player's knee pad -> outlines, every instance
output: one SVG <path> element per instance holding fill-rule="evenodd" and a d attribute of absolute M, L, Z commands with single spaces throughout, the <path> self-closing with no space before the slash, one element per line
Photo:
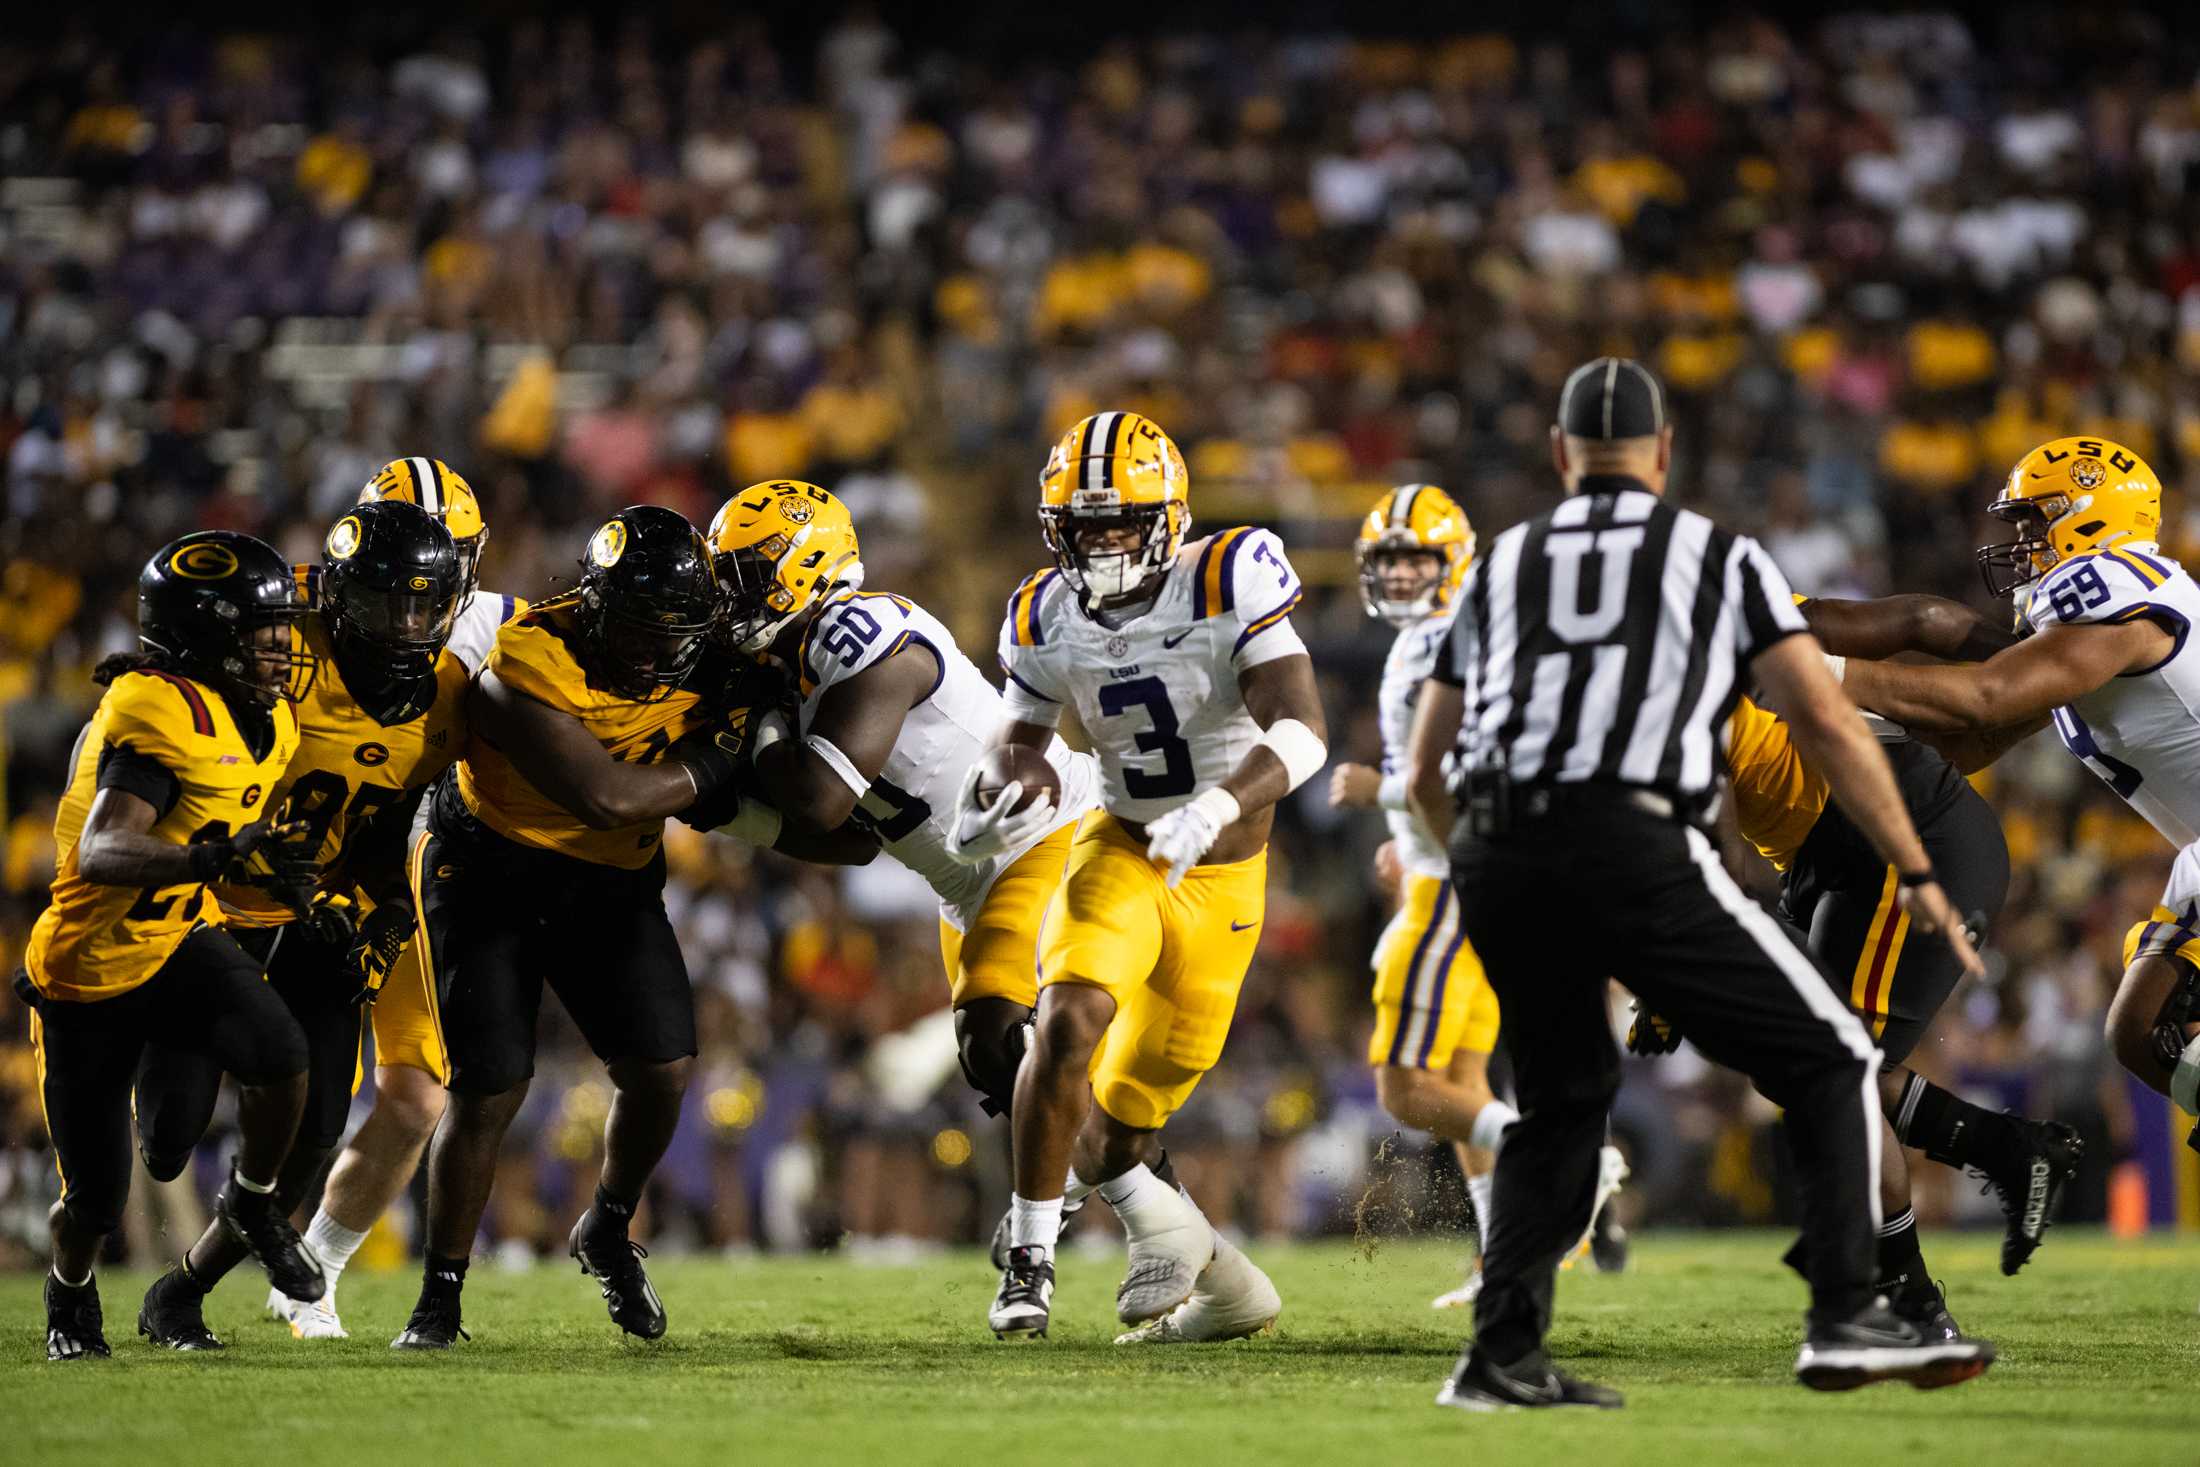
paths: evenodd
<path fill-rule="evenodd" d="M 69 1196 L 62 1201 L 60 1206 L 71 1228 L 83 1235 L 103 1236 L 119 1229 L 122 1224 L 123 1196 L 105 1196 L 73 1187 Z"/>
<path fill-rule="evenodd" d="M 139 1147 L 140 1156 L 148 1173 L 154 1181 L 164 1183 L 172 1181 L 183 1173 L 190 1163 L 195 1147 L 178 1150 L 157 1149 L 156 1143 L 149 1138 L 141 1137 Z"/>
<path fill-rule="evenodd" d="M 283 1022 L 236 1026 L 220 1047 L 224 1068 L 243 1086 L 263 1086 L 285 1083 L 309 1070 L 310 1054 L 303 1031 L 285 1012 Z"/>
<path fill-rule="evenodd" d="M 1033 1035 L 1032 1010 L 1004 998 L 976 999 L 954 1011 L 959 1060 L 966 1081 L 981 1096 L 981 1107 L 990 1115 L 1006 1115 L 1011 1105 L 1016 1076 Z"/>

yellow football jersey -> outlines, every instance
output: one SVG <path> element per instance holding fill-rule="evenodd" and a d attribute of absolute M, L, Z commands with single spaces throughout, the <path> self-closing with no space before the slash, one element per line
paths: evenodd
<path fill-rule="evenodd" d="M 577 654 L 580 632 L 577 598 L 566 595 L 540 604 L 501 626 L 485 668 L 507 686 L 579 720 L 616 760 L 647 764 L 664 756 L 674 742 L 705 724 L 699 695 L 682 689 L 645 702 L 623 697 L 591 684 Z M 487 738 L 475 738 L 458 763 L 458 788 L 469 810 L 496 832 L 518 843 L 605 865 L 637 870 L 654 859 L 664 834 L 662 819 L 606 830 L 594 830 L 538 789 Z"/>
<path fill-rule="evenodd" d="M 1738 827 L 1743 834 L 1777 870 L 1786 871 L 1827 804 L 1830 792 L 1825 779 L 1802 761 L 1784 722 L 1745 696 L 1739 701 L 1729 726 L 1727 755 Z"/>
<path fill-rule="evenodd" d="M 274 737 L 266 758 L 256 758 L 220 696 L 192 679 L 165 672 L 140 671 L 123 674 L 106 690 L 76 750 L 71 779 L 56 819 L 57 870 L 50 904 L 36 921 L 25 962 L 34 985 L 48 998 L 83 1001 L 114 997 L 148 981 L 199 921 L 216 919 L 216 906 L 203 883 L 139 889 L 89 883 L 77 871 L 77 846 L 95 796 L 101 751 L 112 744 L 158 761 L 178 780 L 179 797 L 148 833 L 181 846 L 197 836 L 225 836 L 266 814 L 268 795 L 299 748 L 298 722 L 291 704 L 279 701 L 272 710 Z"/>
<path fill-rule="evenodd" d="M 466 735 L 465 704 L 469 679 L 465 663 L 447 650 L 437 658 L 437 695 L 428 710 L 406 723 L 384 726 L 363 709 L 343 685 L 331 640 L 318 618 L 307 621 L 304 634 L 310 651 L 320 658 L 320 670 L 305 700 L 297 706 L 300 746 L 272 793 L 273 806 L 286 819 L 305 819 L 318 831 L 323 889 L 346 885 L 338 868 L 347 842 L 359 824 L 378 809 L 430 784 L 463 750 Z M 239 926 L 274 926 L 294 920 L 292 911 L 254 887 L 222 886 L 215 891 L 228 923 Z"/>

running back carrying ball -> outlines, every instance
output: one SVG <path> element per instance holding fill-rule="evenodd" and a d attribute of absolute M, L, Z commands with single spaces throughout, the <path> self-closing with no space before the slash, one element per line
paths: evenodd
<path fill-rule="evenodd" d="M 990 808 L 1010 783 L 1021 784 L 1021 790 L 1008 813 L 1018 813 L 1028 808 L 1043 794 L 1050 804 L 1059 804 L 1061 789 L 1059 775 L 1039 750 L 1014 744 L 994 746 L 978 763 L 977 795 Z"/>

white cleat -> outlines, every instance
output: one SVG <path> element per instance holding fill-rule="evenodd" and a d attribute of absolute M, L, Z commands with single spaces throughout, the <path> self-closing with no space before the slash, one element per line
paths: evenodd
<path fill-rule="evenodd" d="M 1430 1308 L 1440 1310 L 1471 1308 L 1478 1297 L 1483 1283 L 1479 1257 L 1462 1284 L 1458 1287 L 1433 1299 Z"/>
<path fill-rule="evenodd" d="M 292 1300 L 272 1289 L 265 1309 L 270 1318 L 288 1325 L 294 1338 L 301 1340 L 328 1339 L 349 1339 L 349 1333 L 343 1326 L 335 1307 L 335 1292 L 333 1286 L 321 1300 L 307 1303 Z"/>
<path fill-rule="evenodd" d="M 1282 1298 L 1267 1275 L 1242 1252 L 1217 1234 L 1212 1262 L 1199 1276 L 1190 1297 L 1166 1314 L 1117 1337 L 1116 1344 L 1217 1342 L 1257 1336 L 1271 1329 L 1282 1311 Z"/>
<path fill-rule="evenodd" d="M 1173 1220 L 1128 1243 L 1129 1266 L 1117 1294 L 1117 1316 L 1124 1325 L 1137 1326 L 1167 1314 L 1192 1296 L 1200 1276 L 1216 1257 L 1219 1240 L 1213 1228 L 1194 1203 L 1181 1190 L 1170 1193 L 1176 1215 Z"/>
<path fill-rule="evenodd" d="M 1598 1179 L 1588 1223 L 1578 1241 L 1568 1252 L 1561 1266 L 1570 1269 L 1576 1261 L 1590 1253 L 1596 1220 L 1632 1173 L 1618 1147 L 1607 1144 L 1600 1151 Z"/>

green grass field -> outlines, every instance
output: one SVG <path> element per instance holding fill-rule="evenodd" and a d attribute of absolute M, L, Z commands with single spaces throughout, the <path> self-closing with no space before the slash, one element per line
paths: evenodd
<path fill-rule="evenodd" d="M 241 1272 L 209 1305 L 209 1320 L 232 1347 L 217 1357 L 158 1353 L 133 1335 L 142 1274 L 103 1277 L 113 1361 L 64 1367 L 44 1364 L 37 1278 L 0 1279 L 0 1413 L 10 1462 L 379 1464 L 824 1463 L 1304 1463 L 1569 1460 L 1569 1466 L 1892 1461 L 1911 1450 L 1930 1460 L 2190 1464 L 2200 1457 L 2200 1241 L 2123 1242 L 2060 1230 L 2019 1280 L 2000 1279 L 1988 1235 L 1938 1236 L 1927 1243 L 1960 1320 L 2000 1342 L 2002 1361 L 1983 1381 L 1935 1394 L 1892 1385 L 1833 1397 L 1806 1392 L 1790 1376 L 1803 1293 L 1775 1260 L 1785 1241 L 1763 1233 L 1647 1239 L 1626 1276 L 1567 1275 L 1553 1348 L 1581 1373 L 1629 1392 L 1626 1412 L 1482 1417 L 1432 1407 L 1465 1321 L 1425 1303 L 1455 1280 L 1456 1245 L 1258 1247 L 1288 1306 L 1272 1338 L 1223 1346 L 1129 1349 L 1112 1346 L 1115 1262 L 1067 1255 L 1052 1341 L 1020 1348 L 995 1344 L 982 1325 L 993 1279 L 974 1253 L 907 1268 L 857 1266 L 835 1258 L 664 1262 L 654 1272 L 673 1319 L 669 1339 L 647 1347 L 617 1337 L 588 1282 L 566 1266 L 503 1274 L 482 1263 L 467 1291 L 472 1342 L 443 1357 L 396 1356 L 385 1347 L 411 1304 L 410 1276 L 346 1277 L 341 1297 L 352 1340 L 305 1346 L 256 1314 L 265 1288 Z"/>

